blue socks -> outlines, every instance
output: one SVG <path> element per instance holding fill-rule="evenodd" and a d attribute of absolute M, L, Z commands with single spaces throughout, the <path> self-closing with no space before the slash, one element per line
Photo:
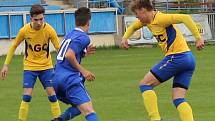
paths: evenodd
<path fill-rule="evenodd" d="M 85 117 L 87 121 L 99 121 L 97 116 L 95 112 L 89 114 Z"/>
<path fill-rule="evenodd" d="M 71 107 L 67 109 L 60 117 L 61 120 L 63 121 L 67 121 L 74 118 L 75 117 L 81 114 L 81 113 L 77 107 Z M 99 121 L 97 116 L 95 112 L 94 112 L 92 113 L 91 113 L 86 116 L 85 117 L 86 120 L 89 121 Z"/>
<path fill-rule="evenodd" d="M 57 98 L 56 95 L 51 95 L 53 96 L 49 96 L 48 98 L 50 102 L 57 102 Z"/>
<path fill-rule="evenodd" d="M 179 106 L 177 105 L 179 105 L 184 102 L 185 102 L 187 101 L 183 98 L 179 98 L 174 100 L 173 101 L 173 102 L 176 108 Z"/>
<path fill-rule="evenodd" d="M 142 93 L 148 90 L 152 90 L 154 88 L 152 86 L 148 85 L 143 85 L 139 86 L 139 88 L 141 92 Z"/>
<path fill-rule="evenodd" d="M 23 95 L 22 100 L 26 102 L 30 102 L 32 97 L 29 95 Z"/>
<path fill-rule="evenodd" d="M 61 114 L 60 118 L 64 121 L 66 121 L 72 119 L 76 116 L 80 115 L 81 113 L 77 107 L 72 107 L 68 108 L 63 114 Z"/>

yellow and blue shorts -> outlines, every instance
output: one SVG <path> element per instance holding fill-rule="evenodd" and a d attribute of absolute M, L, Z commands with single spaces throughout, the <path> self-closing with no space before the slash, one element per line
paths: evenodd
<path fill-rule="evenodd" d="M 187 51 L 189 52 L 184 52 L 182 53 L 169 55 L 164 57 L 164 59 L 162 60 L 157 64 L 153 67 L 151 68 L 150 72 L 162 83 L 168 80 L 173 77 L 173 88 L 178 87 L 185 88 L 183 89 L 188 89 L 189 87 L 192 76 L 195 69 L 195 65 L 196 65 L 195 61 L 195 57 L 193 55 L 191 51 Z"/>
<path fill-rule="evenodd" d="M 44 88 L 45 89 L 47 87 L 52 87 L 52 79 L 54 75 L 54 69 L 46 69 L 48 70 L 34 71 L 28 70 L 24 70 L 23 77 L 23 88 L 34 88 L 35 83 L 37 79 L 37 77 L 38 77 Z"/>

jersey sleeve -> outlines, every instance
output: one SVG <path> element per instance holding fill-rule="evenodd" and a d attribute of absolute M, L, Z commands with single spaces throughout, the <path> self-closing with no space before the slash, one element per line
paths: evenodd
<path fill-rule="evenodd" d="M 21 29 L 20 30 L 15 39 L 14 41 L 13 39 L 12 45 L 9 50 L 4 64 L 6 65 L 10 64 L 11 61 L 15 51 L 18 46 L 24 39 L 24 33 L 25 33 L 23 28 Z"/>
<path fill-rule="evenodd" d="M 144 26 L 145 25 L 138 20 L 137 20 L 135 21 L 129 26 L 124 34 L 123 38 L 127 39 L 136 31 Z"/>
<path fill-rule="evenodd" d="M 50 37 L 51 41 L 54 46 L 56 50 L 59 50 L 60 46 L 60 42 L 56 32 L 57 31 L 53 30 L 55 29 L 50 26 Z"/>
<path fill-rule="evenodd" d="M 192 33 L 196 40 L 200 39 L 201 37 L 201 36 L 195 23 L 190 15 L 180 14 L 162 14 L 162 19 L 158 19 L 159 23 L 165 27 L 167 27 L 172 24 L 175 24 L 184 23 L 187 28 L 188 26 L 188 28 Z"/>
<path fill-rule="evenodd" d="M 77 39 L 72 41 L 73 42 L 70 42 L 69 48 L 71 48 L 76 54 L 80 53 L 88 46 L 90 42 L 89 37 L 81 37 Z"/>

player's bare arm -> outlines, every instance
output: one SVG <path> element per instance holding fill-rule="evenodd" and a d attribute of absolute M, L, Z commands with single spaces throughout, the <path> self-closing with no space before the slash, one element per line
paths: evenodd
<path fill-rule="evenodd" d="M 69 50 L 67 51 L 65 57 L 69 60 L 73 67 L 80 71 L 83 76 L 84 76 L 86 80 L 91 81 L 95 80 L 95 75 L 89 71 L 84 68 L 84 67 L 79 64 L 75 56 L 75 52 L 71 49 L 67 49 Z"/>

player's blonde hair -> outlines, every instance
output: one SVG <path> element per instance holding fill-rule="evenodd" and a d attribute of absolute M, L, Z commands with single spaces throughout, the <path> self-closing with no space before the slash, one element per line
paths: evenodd
<path fill-rule="evenodd" d="M 130 5 L 130 8 L 132 12 L 135 12 L 135 10 L 139 10 L 143 8 L 144 8 L 149 11 L 154 10 L 154 7 L 151 1 L 149 0 L 133 0 Z"/>

